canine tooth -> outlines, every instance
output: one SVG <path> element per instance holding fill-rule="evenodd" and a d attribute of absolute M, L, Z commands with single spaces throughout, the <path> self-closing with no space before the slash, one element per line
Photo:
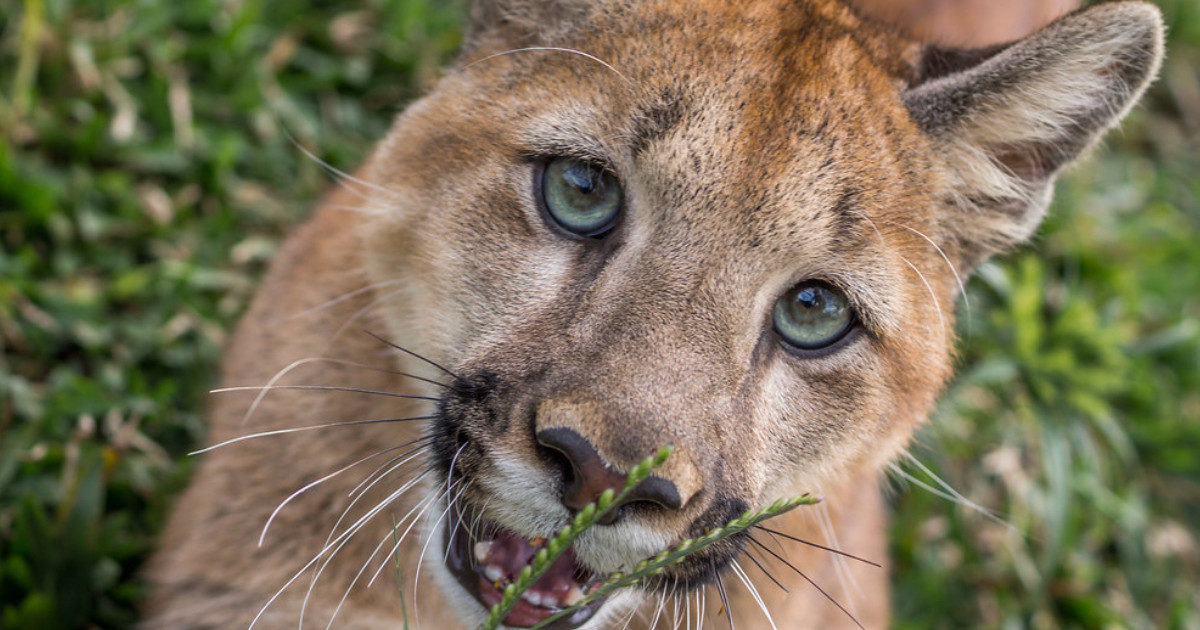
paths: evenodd
<path fill-rule="evenodd" d="M 492 582 L 497 582 L 503 577 L 504 573 L 500 568 L 494 565 L 488 565 L 483 570 L 485 577 Z"/>
<path fill-rule="evenodd" d="M 571 588 L 562 600 L 562 604 L 569 607 L 574 605 L 580 601 L 584 596 L 581 590 L 577 586 L 572 586 Z"/>
<path fill-rule="evenodd" d="M 489 541 L 479 541 L 474 544 L 473 549 L 476 560 L 481 563 L 485 561 L 493 543 Z"/>
<path fill-rule="evenodd" d="M 525 591 L 520 597 L 529 603 L 535 606 L 541 606 L 543 602 L 542 597 L 538 594 L 532 591 Z"/>

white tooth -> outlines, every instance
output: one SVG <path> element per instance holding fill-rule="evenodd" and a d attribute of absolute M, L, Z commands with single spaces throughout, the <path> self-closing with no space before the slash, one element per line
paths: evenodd
<path fill-rule="evenodd" d="M 521 598 L 531 604 L 535 606 L 542 606 L 542 597 L 538 594 L 532 591 L 526 591 L 522 594 Z"/>
<path fill-rule="evenodd" d="M 504 576 L 503 571 L 498 567 L 493 565 L 489 565 L 484 568 L 484 574 L 487 579 L 492 582 L 497 582 Z"/>
<path fill-rule="evenodd" d="M 584 596 L 580 588 L 573 586 L 563 599 L 562 604 L 567 607 L 572 606 L 579 602 Z"/>
<path fill-rule="evenodd" d="M 473 548 L 475 557 L 476 560 L 481 563 L 485 561 L 492 545 L 492 542 L 488 541 L 481 541 L 475 543 Z"/>

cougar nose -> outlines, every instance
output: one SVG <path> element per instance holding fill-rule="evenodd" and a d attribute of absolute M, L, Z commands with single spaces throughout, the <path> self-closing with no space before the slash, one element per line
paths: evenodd
<path fill-rule="evenodd" d="M 560 470 L 564 478 L 563 505 L 573 512 L 577 512 L 599 498 L 604 491 L 610 489 L 618 494 L 624 487 L 627 475 L 608 466 L 592 444 L 575 430 L 560 427 L 542 430 L 536 434 L 536 439 Z M 618 520 L 621 506 L 640 502 L 651 503 L 672 510 L 682 507 L 680 494 L 675 484 L 661 477 L 651 475 L 632 490 L 623 502 L 612 509 L 598 523 L 604 525 L 611 524 Z"/>

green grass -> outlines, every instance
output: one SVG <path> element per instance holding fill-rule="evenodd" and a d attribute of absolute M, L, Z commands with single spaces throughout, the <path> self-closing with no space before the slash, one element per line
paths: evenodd
<path fill-rule="evenodd" d="M 129 628 L 144 588 L 137 576 L 172 495 L 185 483 L 191 461 L 182 455 L 202 438 L 203 392 L 212 385 L 219 348 L 280 240 L 330 182 L 297 143 L 340 168 L 352 169 L 404 103 L 428 84 L 459 42 L 461 9 L 437 0 L 379 0 L 352 4 L 270 0 L 162 2 L 149 0 L 0 0 L 0 496 L 0 628 Z M 985 268 L 967 286 L 973 314 L 962 322 L 961 373 L 912 452 L 963 494 L 1005 516 L 1010 528 L 899 481 L 893 493 L 894 600 L 900 628 L 1200 628 L 1200 130 L 1200 0 L 1161 0 L 1172 26 L 1168 66 L 1147 102 L 1105 148 L 1062 182 L 1051 218 L 1033 245 Z"/>

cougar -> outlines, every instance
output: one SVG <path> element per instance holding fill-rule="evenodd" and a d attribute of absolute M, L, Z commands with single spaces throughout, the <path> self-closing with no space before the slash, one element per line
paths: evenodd
<path fill-rule="evenodd" d="M 581 608 L 554 628 L 660 628 L 682 623 L 711 628 L 882 628 L 889 622 L 885 524 L 879 471 L 903 451 L 951 374 L 956 300 L 971 269 L 1031 237 L 1046 210 L 1056 176 L 1130 109 L 1156 73 L 1162 53 L 1162 18 L 1150 3 L 1114 2 L 1076 11 L 1015 42 L 970 51 L 923 44 L 834 0 L 478 0 L 471 10 L 461 55 L 428 94 L 407 107 L 367 161 L 286 241 L 229 346 L 209 414 L 211 445 L 174 510 L 149 571 L 146 628 L 473 628 L 540 545 L 647 456 L 669 444 L 674 453 L 613 512 L 577 539 L 510 611 L 505 627 L 530 627 L 576 602 L 598 579 L 782 497 L 811 493 L 824 499 L 765 523 L 697 553 L 659 575 Z M 770 560 L 770 577 L 752 564 Z"/>

